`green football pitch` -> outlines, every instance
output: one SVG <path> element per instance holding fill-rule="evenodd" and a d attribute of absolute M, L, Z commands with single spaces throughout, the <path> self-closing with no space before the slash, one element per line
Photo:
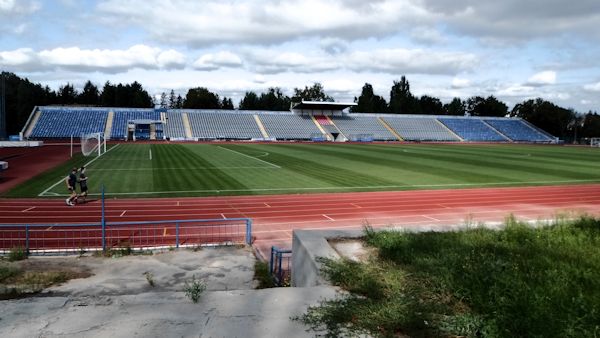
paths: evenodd
<path fill-rule="evenodd" d="M 579 147 L 527 145 L 377 144 L 248 144 L 217 143 L 213 144 L 113 144 L 106 153 L 96 158 L 77 156 L 70 161 L 31 180 L 9 192 L 6 196 L 21 197 L 54 197 L 67 195 L 64 179 L 71 167 L 86 164 L 91 194 L 99 194 L 103 185 L 108 196 L 121 197 L 157 197 L 238 195 L 426 189 L 596 183 L 600 181 L 600 149 Z"/>

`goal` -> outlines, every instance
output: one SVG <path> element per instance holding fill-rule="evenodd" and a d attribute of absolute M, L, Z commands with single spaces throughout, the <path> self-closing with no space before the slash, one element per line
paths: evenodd
<path fill-rule="evenodd" d="M 591 138 L 590 141 L 590 145 L 593 147 L 600 147 L 600 137 L 595 137 L 597 138 Z"/>
<path fill-rule="evenodd" d="M 106 152 L 106 140 L 103 133 L 88 133 L 90 134 L 85 134 L 81 136 L 81 151 L 84 156 L 92 156 L 96 155 L 99 156 Z"/>

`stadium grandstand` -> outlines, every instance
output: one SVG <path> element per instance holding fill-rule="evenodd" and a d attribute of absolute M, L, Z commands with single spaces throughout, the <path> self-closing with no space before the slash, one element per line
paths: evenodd
<path fill-rule="evenodd" d="M 519 118 L 383 114 L 348 113 L 346 109 L 355 103 L 315 102 L 303 101 L 292 105 L 290 111 L 272 112 L 260 111 L 181 109 L 98 108 L 84 107 L 35 107 L 22 131 L 26 140 L 64 139 L 85 134 L 102 132 L 110 140 L 182 140 L 195 141 L 218 140 L 274 140 L 297 141 L 403 141 L 426 142 L 509 142 L 554 143 L 558 141 L 555 137 Z"/>

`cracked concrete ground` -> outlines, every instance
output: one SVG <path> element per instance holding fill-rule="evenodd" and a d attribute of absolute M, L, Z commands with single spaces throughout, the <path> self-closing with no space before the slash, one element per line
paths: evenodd
<path fill-rule="evenodd" d="M 0 337 L 229 337 L 312 337 L 315 333 L 307 332 L 305 325 L 289 319 L 304 312 L 309 305 L 317 304 L 320 299 L 336 297 L 336 290 L 330 287 L 298 288 L 283 288 L 255 290 L 253 278 L 255 258 L 248 248 L 213 248 L 196 252 L 183 250 L 146 256 L 128 256 L 119 258 L 69 257 L 30 258 L 89 269 L 94 276 L 72 280 L 62 285 L 50 288 L 35 297 L 0 302 Z M 192 276 L 205 280 L 207 288 L 197 304 L 193 304 L 182 292 L 184 285 Z M 147 273 L 151 273 L 154 287 L 148 282 Z"/>

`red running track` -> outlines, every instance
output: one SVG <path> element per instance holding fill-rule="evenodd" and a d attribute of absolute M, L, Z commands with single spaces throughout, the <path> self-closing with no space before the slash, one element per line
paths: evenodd
<path fill-rule="evenodd" d="M 107 199 L 106 204 L 106 216 L 108 221 L 137 221 L 247 217 L 253 220 L 254 245 L 263 257 L 268 257 L 271 244 L 291 249 L 292 229 L 357 229 L 367 223 L 375 227 L 389 226 L 442 228 L 463 224 L 467 219 L 476 222 L 499 222 L 511 213 L 523 220 L 551 219 L 560 213 L 600 215 L 600 184 L 587 185 L 436 190 L 389 192 L 341 193 L 193 198 L 119 199 Z M 65 206 L 63 199 L 2 199 L 0 203 L 0 223 L 8 224 L 23 223 L 75 223 L 100 221 L 101 206 L 99 200 L 72 207 Z"/>

